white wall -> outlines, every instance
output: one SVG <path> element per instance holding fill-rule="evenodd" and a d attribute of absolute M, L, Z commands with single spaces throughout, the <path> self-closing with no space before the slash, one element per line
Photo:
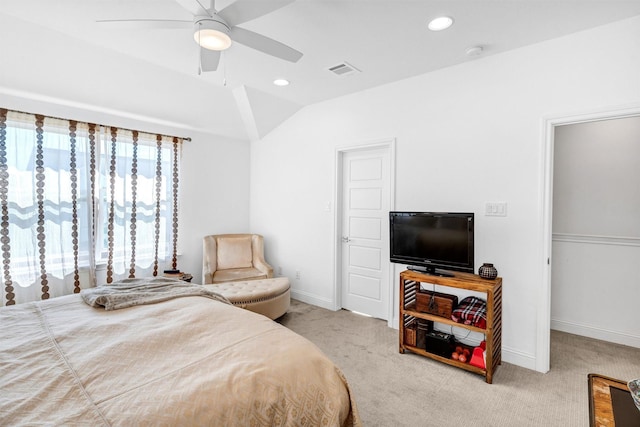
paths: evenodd
<path fill-rule="evenodd" d="M 555 128 L 554 149 L 554 165 L 553 232 L 558 233 L 587 236 L 640 237 L 640 116 L 559 126 Z"/>
<path fill-rule="evenodd" d="M 294 270 L 302 271 L 300 280 L 292 280 L 294 295 L 330 308 L 334 300 L 333 213 L 324 210 L 326 203 L 334 199 L 334 148 L 389 137 L 396 137 L 396 210 L 471 211 L 476 212 L 476 266 L 493 261 L 504 280 L 503 357 L 505 361 L 534 369 L 536 365 L 537 327 L 541 288 L 547 273 L 543 243 L 543 123 L 545 117 L 640 102 L 640 48 L 640 17 L 584 32 L 471 62 L 305 108 L 267 136 L 251 145 L 251 228 L 266 235 L 267 259 L 292 279 Z M 504 218 L 483 216 L 486 201 L 504 201 L 508 203 L 508 216 Z"/>
<path fill-rule="evenodd" d="M 248 142 L 219 138 L 203 135 L 195 135 L 192 141 L 184 143 L 182 165 L 181 169 L 179 233 L 180 238 L 179 250 L 182 254 L 179 258 L 179 270 L 191 273 L 196 283 L 202 283 L 202 239 L 206 234 L 241 233 L 249 230 L 249 153 L 250 147 Z"/>
<path fill-rule="evenodd" d="M 553 205 L 553 260 L 551 298 L 551 326 L 555 329 L 628 345 L 640 346 L 640 330 L 634 322 L 629 322 L 629 313 L 637 312 L 637 303 L 640 299 L 640 264 L 640 171 L 640 116 L 575 124 L 556 127 L 554 142 Z"/>

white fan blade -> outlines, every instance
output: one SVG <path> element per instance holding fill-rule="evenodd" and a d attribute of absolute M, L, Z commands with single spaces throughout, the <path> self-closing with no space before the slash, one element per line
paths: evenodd
<path fill-rule="evenodd" d="M 209 50 L 204 48 L 200 47 L 200 62 L 201 70 L 204 72 L 212 71 L 216 71 L 219 63 L 221 54 L 220 51 Z"/>
<path fill-rule="evenodd" d="M 237 0 L 217 13 L 218 15 L 224 19 L 231 27 L 257 18 L 272 12 L 285 6 L 295 1 L 295 0 Z"/>
<path fill-rule="evenodd" d="M 96 22 L 102 25 L 107 25 L 112 28 L 131 29 L 180 29 L 193 28 L 193 21 L 171 20 L 136 19 L 127 19 L 123 20 L 100 20 Z"/>
<path fill-rule="evenodd" d="M 237 42 L 262 52 L 291 62 L 297 62 L 303 55 L 302 53 L 286 45 L 262 35 L 239 27 L 233 27 L 230 31 L 230 35 L 233 41 Z"/>
<path fill-rule="evenodd" d="M 195 16 L 211 16 L 211 15 L 205 6 L 204 6 L 197 0 L 174 0 L 179 4 L 185 9 Z"/>

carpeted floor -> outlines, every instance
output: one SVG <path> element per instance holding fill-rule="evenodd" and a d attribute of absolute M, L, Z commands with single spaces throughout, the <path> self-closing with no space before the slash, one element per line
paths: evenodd
<path fill-rule="evenodd" d="M 385 321 L 360 316 L 344 310 L 334 312 L 294 300 L 288 313 L 280 319 L 280 323 L 315 343 L 343 370 L 352 388 L 363 422 L 365 426 L 492 426 L 588 426 L 588 406 L 587 373 L 597 373 L 625 380 L 640 377 L 640 349 L 585 338 L 552 330 L 551 343 L 551 372 L 543 374 L 503 362 L 494 375 L 493 384 L 486 384 L 483 377 L 410 353 L 402 354 L 398 352 L 398 331 L 388 327 Z"/>

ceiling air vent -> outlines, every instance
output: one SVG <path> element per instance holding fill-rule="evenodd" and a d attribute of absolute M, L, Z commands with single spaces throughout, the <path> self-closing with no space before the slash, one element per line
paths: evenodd
<path fill-rule="evenodd" d="M 339 77 L 343 77 L 354 74 L 358 73 L 361 71 L 346 62 L 341 63 L 328 68 L 328 70 L 334 74 Z"/>

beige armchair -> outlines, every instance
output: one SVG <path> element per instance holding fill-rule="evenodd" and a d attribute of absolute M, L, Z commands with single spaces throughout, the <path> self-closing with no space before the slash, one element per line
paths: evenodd
<path fill-rule="evenodd" d="M 273 269 L 264 259 L 264 249 L 263 236 L 256 234 L 224 234 L 222 235 L 211 235 L 203 237 L 203 284 L 209 284 L 238 281 L 273 278 Z"/>

